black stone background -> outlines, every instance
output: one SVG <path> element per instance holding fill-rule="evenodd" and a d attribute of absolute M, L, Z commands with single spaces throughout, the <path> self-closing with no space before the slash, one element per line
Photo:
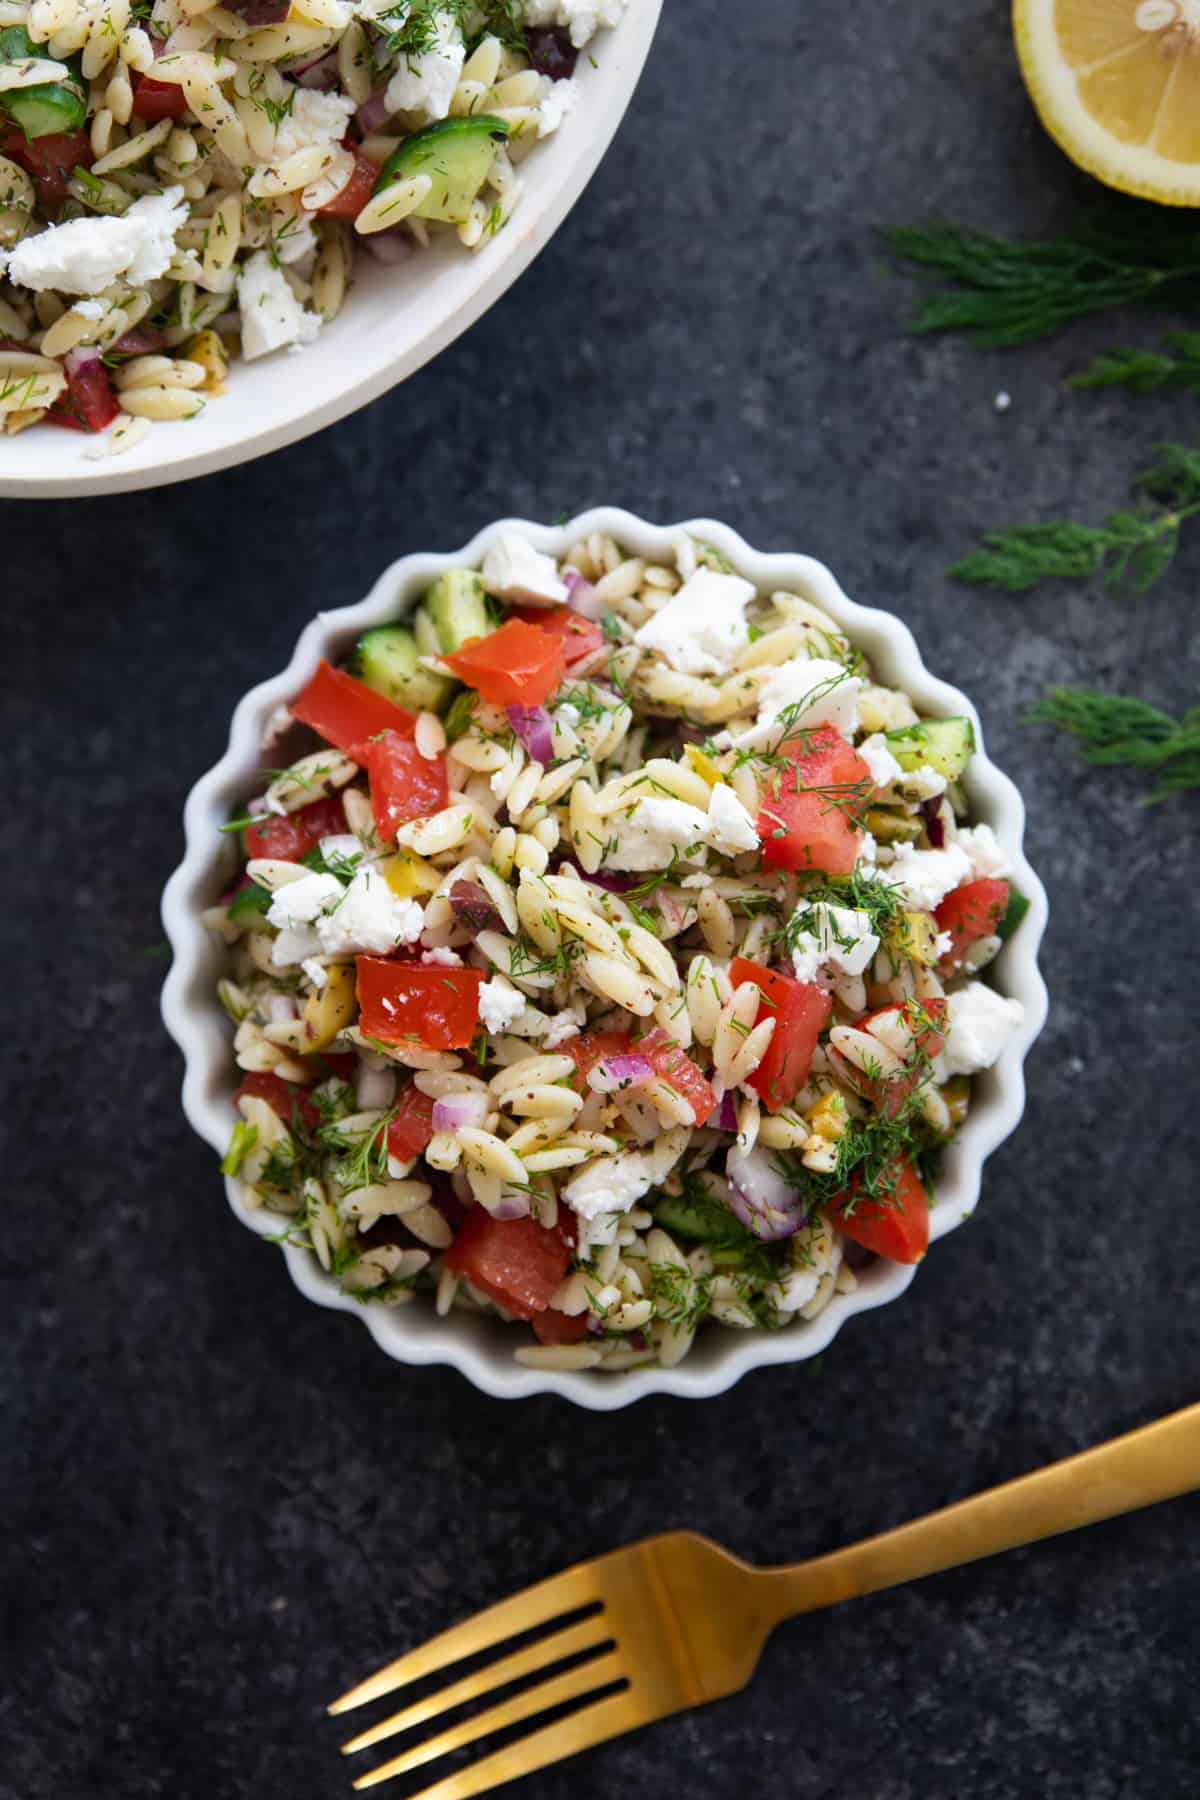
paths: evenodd
<path fill-rule="evenodd" d="M 701 1528 L 752 1559 L 800 1557 L 895 1522 L 1196 1400 L 1198 1259 L 1193 801 L 1146 812 L 1134 777 L 1082 771 L 1063 744 L 1019 725 L 1019 710 L 1053 681 L 1113 684 L 1179 711 L 1196 699 L 1198 655 L 1188 616 L 1200 570 L 1195 540 L 1148 599 L 1112 598 L 1095 582 L 1009 599 L 954 587 L 943 570 L 987 524 L 1060 514 L 1100 518 L 1160 438 L 1197 439 L 1193 398 L 1072 395 L 1061 378 L 1105 343 L 1156 339 L 1144 316 L 1088 323 L 1059 340 L 1007 355 L 903 335 L 912 289 L 881 257 L 873 227 L 935 214 L 1016 232 L 1068 227 L 1096 193 L 1042 135 L 1023 96 L 1000 0 L 929 0 L 920 8 L 673 0 L 630 114 L 592 187 L 542 258 L 468 335 L 400 389 L 305 444 L 190 486 L 79 503 L 3 507 L 6 1066 L 3 1257 L 10 1324 L 2 1507 L 7 1669 L 0 1795 L 10 1800 L 328 1800 L 349 1790 L 322 1703 L 351 1678 L 475 1608 L 568 1562 L 669 1525 Z M 707 1404 L 660 1401 L 596 1416 L 547 1398 L 502 1407 L 448 1371 L 393 1367 L 354 1322 L 311 1308 L 226 1211 L 212 1158 L 181 1119 L 179 1059 L 159 1025 L 159 890 L 180 853 L 182 796 L 221 751 L 236 696 L 282 663 L 311 613 L 355 599 L 395 555 L 456 545 L 500 513 L 547 519 L 607 499 L 660 519 L 720 515 L 762 548 L 803 548 L 830 562 L 852 594 L 902 612 L 935 668 L 978 697 L 992 752 L 1026 791 L 1030 853 L 1052 893 L 1044 965 L 1053 1000 L 1022 1129 L 989 1163 L 981 1212 L 933 1255 L 904 1303 L 853 1322 L 818 1366 L 765 1371 Z M 528 1800 L 749 1793 L 840 1800 L 1165 1797 L 1197 1792 L 1195 1501 L 1187 1500 L 785 1627 L 744 1696 L 623 1740 L 527 1782 Z"/>

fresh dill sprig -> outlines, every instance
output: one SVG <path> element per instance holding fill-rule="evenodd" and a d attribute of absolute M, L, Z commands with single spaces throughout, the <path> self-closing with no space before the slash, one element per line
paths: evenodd
<path fill-rule="evenodd" d="M 1083 371 L 1069 380 L 1071 386 L 1082 391 L 1122 386 L 1139 395 L 1167 389 L 1200 392 L 1200 332 L 1177 332 L 1165 336 L 1163 351 L 1140 350 L 1128 347 L 1115 348 L 1100 355 Z"/>
<path fill-rule="evenodd" d="M 1131 303 L 1184 304 L 1200 298 L 1200 237 L 1180 230 L 1174 218 L 1166 229 L 1157 221 L 1120 233 L 1098 230 L 1052 240 L 1014 240 L 951 225 L 884 230 L 884 242 L 895 256 L 952 280 L 957 286 L 927 298 L 909 324 L 919 334 L 960 331 L 982 347 L 1011 347 L 1051 335 L 1076 319 Z"/>
<path fill-rule="evenodd" d="M 1160 445 L 1157 463 L 1135 479 L 1134 487 L 1166 509 L 1161 511 L 1114 512 L 1098 527 L 1059 520 L 986 532 L 981 547 L 950 567 L 948 574 L 964 582 L 1022 594 L 1047 579 L 1082 579 L 1104 570 L 1109 588 L 1125 585 L 1142 594 L 1162 576 L 1177 552 L 1181 524 L 1200 511 L 1200 452 L 1175 444 Z"/>
<path fill-rule="evenodd" d="M 857 871 L 846 877 L 830 877 L 805 891 L 788 921 L 773 937 L 772 942 L 780 944 L 788 951 L 795 949 L 801 936 L 815 929 L 818 922 L 812 917 L 815 906 L 831 905 L 864 912 L 869 915 L 871 932 L 881 937 L 906 909 L 901 889 L 880 876 Z"/>
<path fill-rule="evenodd" d="M 1024 723 L 1052 725 L 1076 738 L 1085 761 L 1098 766 L 1134 766 L 1153 773 L 1158 779 L 1146 798 L 1148 803 L 1160 802 L 1174 793 L 1200 787 L 1200 705 L 1192 706 L 1178 721 L 1137 697 L 1058 686 L 1024 714 Z"/>

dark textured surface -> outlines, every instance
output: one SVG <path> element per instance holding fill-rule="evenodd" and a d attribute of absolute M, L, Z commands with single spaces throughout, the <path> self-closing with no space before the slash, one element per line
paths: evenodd
<path fill-rule="evenodd" d="M 624 129 L 584 201 L 541 260 L 478 327 L 408 385 L 316 439 L 228 475 L 142 497 L 3 508 L 7 789 L 5 1211 L 9 1409 L 3 1449 L 8 1671 L 0 1793 L 7 1800 L 324 1800 L 348 1790 L 322 1701 L 385 1655 L 562 1563 L 671 1523 L 702 1528 L 751 1558 L 800 1556 L 911 1515 L 1196 1399 L 1200 1233 L 1195 1174 L 1194 802 L 1146 814 L 1131 778 L 1081 773 L 1062 746 L 1018 726 L 1019 708 L 1052 680 L 1114 683 L 1180 710 L 1198 690 L 1191 606 L 1200 546 L 1140 603 L 1062 586 L 1020 601 L 954 589 L 941 572 L 985 525 L 1058 511 L 1099 518 L 1159 437 L 1194 435 L 1195 401 L 1069 395 L 1060 377 L 1103 342 L 1154 339 L 1144 319 L 1093 323 L 1057 342 L 1004 356 L 901 335 L 908 285 L 882 265 L 872 226 L 931 213 L 1019 231 L 1070 221 L 1091 192 L 1040 134 L 1024 99 L 997 0 L 887 9 L 884 30 L 844 5 L 675 0 Z M 235 696 L 281 663 L 313 610 L 355 599 L 395 554 L 456 544 L 497 513 L 551 517 L 604 499 L 659 517 L 720 515 L 762 547 L 803 548 L 831 562 L 852 594 L 902 610 L 930 661 L 978 696 L 993 752 L 1026 790 L 1031 854 L 1051 890 L 1051 1023 L 1031 1061 L 1032 1098 L 1022 1131 L 989 1163 L 982 1212 L 933 1257 L 904 1303 L 851 1324 L 818 1368 L 766 1371 L 706 1405 L 659 1402 L 601 1417 L 545 1400 L 501 1408 L 448 1372 L 393 1368 L 352 1322 L 311 1308 L 225 1210 L 214 1164 L 178 1113 L 179 1062 L 158 1024 L 158 890 L 180 852 L 179 807 L 189 783 L 219 755 Z M 1184 1796 L 1197 1791 L 1195 1501 L 1186 1501 L 785 1628 L 744 1697 L 621 1742 L 526 1784 L 528 1799 L 753 1793 L 875 1800 Z"/>

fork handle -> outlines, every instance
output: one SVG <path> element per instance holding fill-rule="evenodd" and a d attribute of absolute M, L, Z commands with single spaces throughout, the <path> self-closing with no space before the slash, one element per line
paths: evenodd
<path fill-rule="evenodd" d="M 1200 1404 L 1194 1404 L 1148 1425 L 890 1530 L 799 1565 L 769 1571 L 774 1591 L 769 1604 L 777 1620 L 904 1583 L 1153 1504 L 1200 1488 Z"/>

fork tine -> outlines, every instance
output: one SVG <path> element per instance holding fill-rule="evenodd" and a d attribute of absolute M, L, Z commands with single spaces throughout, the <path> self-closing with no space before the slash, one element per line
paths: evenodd
<path fill-rule="evenodd" d="M 350 1754 L 410 1729 L 459 1705 L 502 1687 L 515 1680 L 585 1651 L 603 1649 L 611 1640 L 605 1638 L 602 1619 L 594 1614 L 574 1626 L 536 1642 L 497 1662 L 489 1663 L 475 1673 L 441 1689 L 391 1716 L 342 1745 L 343 1754 Z"/>
<path fill-rule="evenodd" d="M 383 1667 L 333 1701 L 326 1710 L 333 1715 L 347 1711 L 477 1653 L 492 1648 L 509 1637 L 541 1625 L 549 1625 L 560 1616 L 597 1601 L 594 1570 L 587 1565 L 578 1565 L 510 1596 L 444 1632 Z"/>
<path fill-rule="evenodd" d="M 649 1722 L 632 1703 L 629 1692 L 614 1695 L 583 1708 L 571 1716 L 532 1733 L 413 1794 L 409 1800 L 468 1800 L 545 1766 L 565 1759 Z"/>
<path fill-rule="evenodd" d="M 368 1788 L 508 1727 L 571 1700 L 579 1699 L 624 1677 L 624 1667 L 619 1653 L 614 1651 L 528 1689 L 502 1703 L 489 1707 L 463 1722 L 417 1744 L 355 1780 L 355 1790 Z"/>

